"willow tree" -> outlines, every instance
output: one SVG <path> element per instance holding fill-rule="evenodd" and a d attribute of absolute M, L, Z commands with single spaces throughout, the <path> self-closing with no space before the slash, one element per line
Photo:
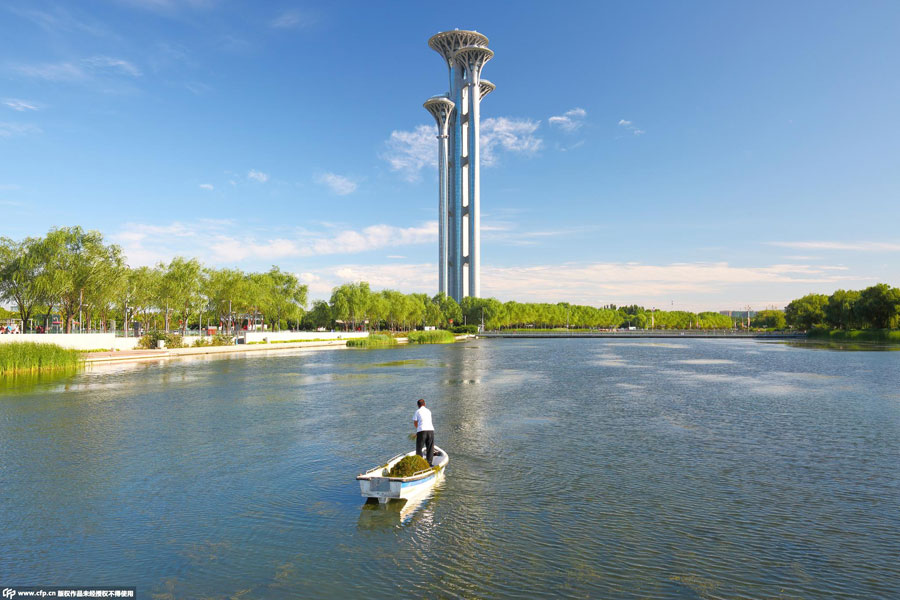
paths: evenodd
<path fill-rule="evenodd" d="M 78 226 L 51 230 L 47 235 L 45 248 L 47 262 L 44 266 L 48 271 L 46 294 L 51 295 L 58 294 L 67 333 L 71 333 L 73 317 L 82 311 L 86 291 L 89 295 L 93 289 L 103 285 L 103 277 L 108 275 L 110 269 L 120 267 L 123 262 L 120 247 L 113 245 L 105 245 L 101 234 L 96 231 L 85 231 Z"/>
<path fill-rule="evenodd" d="M 44 300 L 41 287 L 41 275 L 44 265 L 41 254 L 42 239 L 28 238 L 20 242 L 5 237 L 0 239 L 0 299 L 10 302 L 14 304 L 25 328 L 34 311 Z"/>

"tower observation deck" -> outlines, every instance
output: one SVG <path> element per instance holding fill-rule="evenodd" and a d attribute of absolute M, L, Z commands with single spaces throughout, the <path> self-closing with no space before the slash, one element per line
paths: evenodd
<path fill-rule="evenodd" d="M 488 48 L 488 37 L 474 31 L 454 30 L 439 33 L 429 38 L 428 45 L 442 56 L 449 69 L 449 90 L 445 95 L 435 96 L 426 101 L 424 106 L 434 117 L 438 126 L 439 238 L 439 291 L 452 297 L 458 302 L 467 296 L 480 297 L 480 101 L 495 88 L 494 84 L 480 77 L 484 66 L 493 56 L 493 51 Z"/>

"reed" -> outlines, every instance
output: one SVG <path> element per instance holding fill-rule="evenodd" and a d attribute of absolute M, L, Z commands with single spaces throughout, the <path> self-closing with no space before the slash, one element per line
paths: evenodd
<path fill-rule="evenodd" d="M 28 342 L 9 342 L 0 344 L 0 375 L 6 375 L 18 373 L 33 372 L 63 369 L 75 369 L 83 363 L 81 352 L 71 349 L 67 349 L 55 344 Z"/>
<path fill-rule="evenodd" d="M 432 330 L 428 331 L 410 331 L 407 336 L 409 344 L 434 344 L 455 343 L 455 336 L 450 331 L 444 330 Z"/>
<path fill-rule="evenodd" d="M 880 329 L 850 330 L 826 329 L 813 329 L 808 332 L 809 339 L 822 339 L 840 341 L 862 341 L 879 342 L 900 343 L 900 330 Z"/>
<path fill-rule="evenodd" d="M 347 340 L 347 347 L 364 348 L 388 347 L 397 345 L 397 342 L 395 338 L 389 335 L 381 334 L 371 334 L 365 338 L 355 338 Z"/>

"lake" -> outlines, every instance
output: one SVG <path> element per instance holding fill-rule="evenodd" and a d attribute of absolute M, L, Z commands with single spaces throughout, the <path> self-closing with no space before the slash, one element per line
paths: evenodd
<path fill-rule="evenodd" d="M 848 352 L 808 345 L 736 340 L 494 339 L 442 346 L 412 346 L 380 350 L 285 351 L 94 368 L 76 375 L 5 383 L 0 392 L 0 585 L 136 585 L 139 598 L 434 597 L 459 598 L 898 598 L 900 590 L 900 352 Z M 437 442 L 451 457 L 446 477 L 431 497 L 413 506 L 366 505 L 354 475 L 408 448 L 416 399 L 422 396 L 433 411 Z"/>

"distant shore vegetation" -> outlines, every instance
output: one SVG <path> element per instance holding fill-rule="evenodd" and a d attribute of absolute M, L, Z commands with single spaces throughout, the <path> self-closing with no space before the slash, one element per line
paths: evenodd
<path fill-rule="evenodd" d="M 844 332 L 834 334 L 835 339 L 852 331 L 886 331 L 900 327 L 900 289 L 880 283 L 858 291 L 852 290 L 838 290 L 830 295 L 820 294 L 808 294 L 789 303 L 785 308 L 784 314 L 788 325 L 796 329 L 814 332 L 821 337 L 826 331 Z M 892 336 L 870 333 L 868 337 L 876 337 L 880 335 L 886 339 Z"/>

